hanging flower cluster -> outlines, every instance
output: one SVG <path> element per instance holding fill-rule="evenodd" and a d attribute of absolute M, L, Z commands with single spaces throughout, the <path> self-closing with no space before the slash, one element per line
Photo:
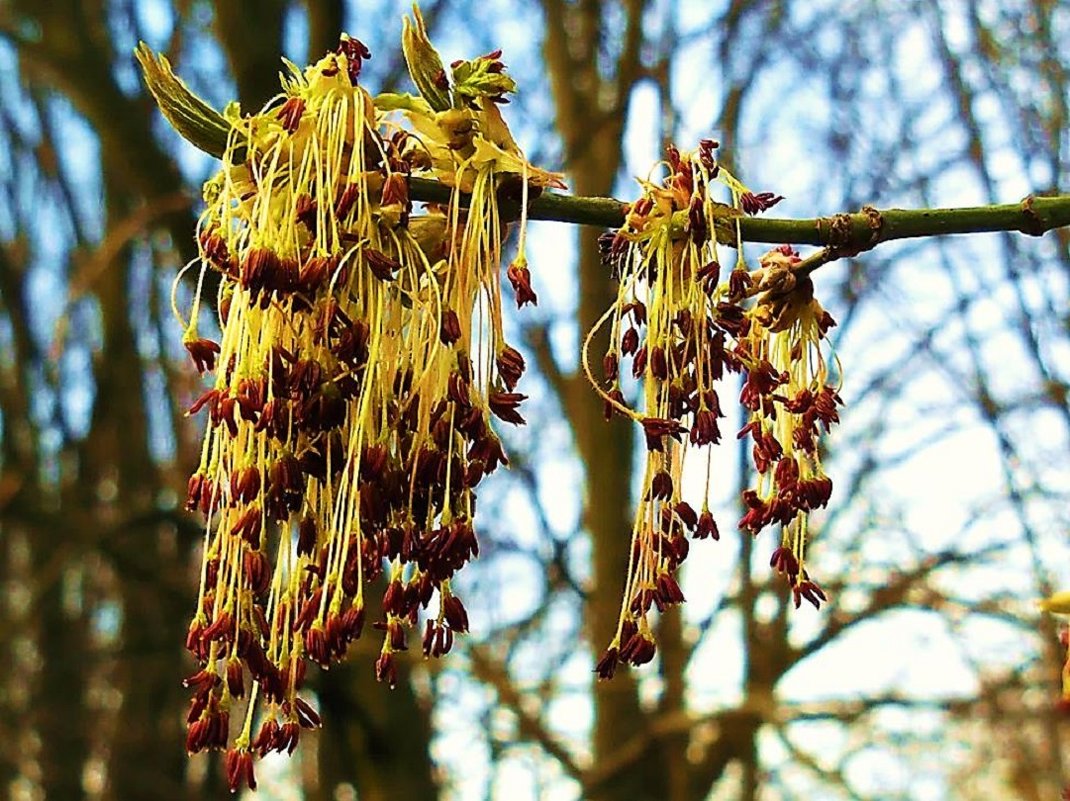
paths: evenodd
<path fill-rule="evenodd" d="M 689 553 L 688 533 L 693 539 L 719 538 L 718 527 L 707 505 L 710 475 L 707 449 L 706 490 L 700 510 L 684 499 L 680 480 L 687 450 L 719 443 L 722 406 L 717 384 L 726 372 L 742 373 L 744 386 L 739 401 L 748 420 L 737 437 L 750 437 L 757 483 L 742 496 L 748 510 L 737 526 L 753 535 L 774 524 L 781 527 L 781 545 L 772 554 L 771 565 L 787 577 L 797 607 L 804 598 L 816 606 L 826 597 L 805 569 L 808 512 L 827 504 L 833 485 L 822 469 L 818 440 L 838 419 L 839 395 L 830 380 L 823 339 L 835 322 L 814 298 L 811 279 L 798 269 L 800 257 L 787 245 L 767 252 L 752 271 L 745 264 L 736 219 L 766 210 L 782 199 L 769 193 L 754 194 L 723 169 L 716 159 L 717 142 L 705 139 L 694 153 L 667 152 L 668 177 L 660 184 L 642 181 L 643 197 L 631 205 L 622 228 L 602 238 L 604 259 L 619 276 L 618 298 L 584 342 L 583 364 L 589 378 L 604 399 L 607 418 L 619 412 L 642 425 L 647 453 L 640 500 L 634 520 L 626 584 L 616 633 L 596 666 L 599 677 L 610 678 L 621 662 L 637 666 L 650 661 L 657 651 L 648 613 L 685 601 L 675 573 Z M 609 325 L 611 346 L 602 363 L 603 381 L 597 381 L 590 367 L 589 348 L 596 333 Z M 734 269 L 723 277 L 715 232 L 735 231 L 737 255 Z M 627 368 L 640 384 L 640 411 L 627 407 L 620 374 Z M 729 190 L 731 206 L 713 201 L 712 190 L 717 182 Z"/>
<path fill-rule="evenodd" d="M 231 788 L 254 787 L 253 759 L 273 751 L 294 752 L 302 730 L 319 725 L 319 716 L 301 695 L 308 661 L 327 668 L 363 633 L 372 586 L 382 599 L 370 604 L 383 640 L 375 672 L 387 684 L 397 681 L 397 653 L 408 648 L 409 632 L 421 624 L 423 653 L 440 657 L 468 627 L 467 612 L 451 581 L 480 548 L 473 524 L 476 485 L 507 460 L 491 419 L 523 424 L 517 385 L 526 364 L 503 338 L 499 276 L 505 227 L 499 216 L 499 194 L 561 184 L 558 177 L 527 165 L 495 105 L 515 88 L 496 53 L 443 68 L 427 39 L 417 11 L 415 23 L 405 20 L 404 51 L 421 96 L 385 95 L 373 99 L 357 82 L 369 50 L 353 38 L 303 72 L 291 66 L 281 94 L 258 115 L 227 110 L 233 128 L 221 172 L 207 183 L 198 239 L 203 267 L 220 274 L 218 344 L 198 332 L 199 291 L 186 329 L 185 344 L 199 371 L 215 371 L 214 384 L 189 410 L 209 418 L 199 466 L 189 482 L 187 504 L 207 519 L 198 601 L 186 644 L 202 668 L 185 681 L 194 694 L 188 717 L 187 750 L 227 749 L 225 768 Z M 451 202 L 415 213 L 408 194 L 408 176 L 434 177 L 454 187 Z M 509 272 L 520 303 L 535 301 L 522 257 Z M 230 716 L 238 698 L 245 701 L 244 719 L 232 727 Z M 402 128 L 395 112 L 403 111 L 411 125 Z"/>
<path fill-rule="evenodd" d="M 1061 673 L 1061 691 L 1059 700 L 1056 705 L 1058 710 L 1065 714 L 1070 714 L 1070 627 L 1061 624 L 1059 633 L 1060 643 L 1065 652 L 1064 662 Z M 1047 598 L 1038 600 L 1036 604 L 1039 611 L 1063 617 L 1070 616 L 1070 590 L 1061 590 L 1055 592 Z"/>

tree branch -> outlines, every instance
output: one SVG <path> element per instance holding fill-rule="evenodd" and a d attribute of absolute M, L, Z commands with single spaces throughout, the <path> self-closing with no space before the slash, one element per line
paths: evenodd
<path fill-rule="evenodd" d="M 517 716 L 521 738 L 539 744 L 547 753 L 558 761 L 562 768 L 570 777 L 583 784 L 585 773 L 579 764 L 575 761 L 566 745 L 544 726 L 539 715 L 526 708 L 520 691 L 511 680 L 505 667 L 496 663 L 481 647 L 474 645 L 468 651 L 471 662 L 473 675 L 494 689 L 501 703 Z"/>
<path fill-rule="evenodd" d="M 784 243 L 824 246 L 829 249 L 809 264 L 807 272 L 833 259 L 867 250 L 880 243 L 901 239 L 1012 230 L 1034 236 L 1070 225 L 1070 195 L 1044 197 L 1029 195 L 1019 203 L 971 207 L 879 210 L 868 205 L 858 212 L 804 219 L 737 217 L 718 228 L 718 240 L 730 245 L 735 241 L 735 221 L 743 242 Z M 209 155 L 223 157 L 230 126 L 224 117 L 193 94 L 172 71 L 169 64 L 142 45 L 136 51 L 148 85 L 164 115 L 182 136 Z M 529 202 L 529 218 L 610 228 L 621 226 L 628 203 L 613 198 L 572 196 L 547 191 Z M 439 181 L 410 177 L 410 197 L 422 202 L 447 202 L 453 189 Z"/>

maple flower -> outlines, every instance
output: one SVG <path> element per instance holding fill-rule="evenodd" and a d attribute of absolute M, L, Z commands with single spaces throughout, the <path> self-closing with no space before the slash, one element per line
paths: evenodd
<path fill-rule="evenodd" d="M 1070 615 L 1070 590 L 1062 590 L 1056 592 L 1044 599 L 1037 601 L 1036 605 L 1040 611 L 1061 616 Z M 1061 695 L 1058 705 L 1060 709 L 1070 708 L 1070 633 L 1064 628 L 1060 636 L 1062 645 L 1066 652 L 1062 674 L 1062 682 Z"/>
<path fill-rule="evenodd" d="M 831 385 L 822 349 L 824 335 L 834 323 L 814 299 L 811 280 L 792 271 L 799 258 L 790 248 L 779 248 L 761 257 L 757 270 L 748 268 L 736 228 L 736 263 L 723 282 L 717 235 L 737 218 L 771 208 L 780 198 L 769 193 L 753 194 L 715 160 L 716 143 L 705 139 L 696 152 L 684 153 L 670 146 L 664 163 L 669 175 L 659 184 L 642 181 L 643 197 L 630 205 L 623 226 L 599 241 L 605 258 L 619 278 L 618 298 L 585 339 L 582 361 L 587 376 L 604 400 L 608 414 L 621 412 L 642 426 L 648 455 L 642 494 L 634 519 L 631 550 L 617 630 L 595 669 L 600 678 L 610 678 L 620 663 L 639 665 L 652 660 L 656 648 L 648 615 L 685 600 L 674 574 L 690 552 L 686 533 L 697 539 L 719 539 L 719 531 L 708 504 L 710 477 L 709 445 L 719 443 L 722 412 L 719 383 L 726 373 L 742 373 L 744 380 L 740 404 L 748 420 L 740 436 L 751 436 L 758 486 L 743 494 L 747 510 L 739 527 L 754 534 L 773 523 L 782 526 L 782 546 L 775 551 L 771 565 L 788 577 L 796 607 L 805 599 L 817 607 L 826 595 L 804 570 L 808 512 L 827 503 L 832 484 L 821 468 L 817 442 L 838 419 L 839 389 Z M 691 448 L 707 448 L 706 488 L 700 514 L 681 496 L 683 460 Z M 611 346 L 603 361 L 603 381 L 596 380 L 589 367 L 589 347 L 596 333 L 608 326 Z M 637 410 L 627 406 L 622 378 L 626 358 L 640 386 Z M 730 205 L 713 200 L 714 185 L 726 186 L 734 202 Z"/>
<path fill-rule="evenodd" d="M 457 103 L 443 112 L 420 98 L 373 97 L 357 82 L 368 48 L 346 36 L 337 50 L 303 71 L 291 66 L 277 98 L 250 117 L 228 108 L 232 130 L 221 171 L 206 184 L 197 238 L 203 267 L 220 273 L 219 344 L 196 335 L 197 294 L 184 341 L 199 371 L 215 370 L 213 386 L 190 409 L 208 416 L 200 463 L 189 484 L 186 507 L 205 517 L 205 540 L 197 608 L 185 642 L 201 667 L 185 684 L 195 693 L 188 717 L 187 750 L 224 749 L 229 788 L 254 787 L 253 757 L 297 748 L 302 731 L 320 726 L 320 716 L 303 697 L 308 662 L 328 668 L 362 635 L 369 591 L 381 590 L 383 617 L 372 624 L 384 636 L 375 674 L 393 685 L 410 631 L 424 628 L 424 654 L 441 657 L 469 627 L 468 613 L 450 581 L 478 553 L 473 492 L 483 477 L 507 461 L 491 417 L 523 424 L 519 408 L 527 396 L 514 391 L 525 368 L 523 357 L 504 341 L 500 276 L 507 229 L 497 210 L 502 184 L 559 185 L 559 177 L 528 165 L 496 108 L 513 87 L 496 53 L 459 65 L 445 91 L 435 82 L 435 102 L 451 96 Z M 412 173 L 438 178 L 456 188 L 449 203 L 414 213 L 407 188 Z M 419 86 L 431 86 L 416 59 L 432 59 L 429 43 L 405 49 Z M 240 698 L 243 723 L 231 738 L 229 716 Z M 413 128 L 406 132 L 391 113 L 402 110 Z M 437 595 L 438 614 L 426 611 Z"/>

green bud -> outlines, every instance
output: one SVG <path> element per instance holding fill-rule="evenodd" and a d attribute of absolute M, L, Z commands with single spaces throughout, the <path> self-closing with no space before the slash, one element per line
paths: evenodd
<path fill-rule="evenodd" d="M 426 27 L 418 6 L 413 4 L 414 22 L 407 16 L 403 18 L 402 47 L 408 69 L 413 81 L 432 109 L 436 111 L 443 111 L 451 107 L 449 89 L 443 64 L 439 55 L 428 38 Z"/>

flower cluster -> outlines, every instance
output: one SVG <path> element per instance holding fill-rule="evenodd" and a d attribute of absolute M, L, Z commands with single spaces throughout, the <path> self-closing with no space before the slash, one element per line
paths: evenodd
<path fill-rule="evenodd" d="M 619 275 L 618 299 L 587 337 L 582 360 L 589 379 L 603 397 L 607 416 L 622 413 L 642 425 L 647 453 L 642 493 L 633 525 L 629 565 L 617 631 L 595 670 L 609 679 L 621 662 L 636 666 L 650 661 L 657 652 L 648 614 L 685 600 L 675 573 L 689 553 L 689 539 L 719 538 L 719 530 L 708 506 L 710 472 L 707 448 L 706 492 L 698 510 L 682 496 L 682 468 L 686 452 L 721 442 L 722 403 L 717 387 L 726 372 L 743 374 L 742 404 L 748 418 L 738 437 L 751 437 L 758 485 L 744 493 L 747 512 L 738 527 L 753 534 L 774 523 L 782 526 L 782 546 L 773 553 L 772 563 L 788 577 L 797 604 L 804 598 L 816 604 L 825 597 L 804 569 L 808 512 L 827 503 L 832 486 L 821 467 L 818 439 L 836 420 L 840 397 L 830 384 L 821 342 L 833 321 L 814 299 L 811 279 L 796 270 L 799 256 L 786 246 L 762 255 L 758 269 L 747 269 L 735 220 L 768 209 L 782 198 L 768 193 L 752 194 L 717 162 L 716 142 L 704 139 L 693 154 L 668 148 L 668 177 L 660 183 L 642 182 L 644 196 L 630 205 L 623 227 L 602 237 L 603 258 Z M 595 378 L 589 364 L 589 346 L 596 333 L 609 325 L 611 346 L 603 361 L 601 382 Z M 734 230 L 736 267 L 723 276 L 716 238 Z M 627 369 L 640 384 L 640 411 L 628 407 L 620 378 Z M 732 205 L 715 202 L 711 190 L 718 183 L 729 189 Z"/>
<path fill-rule="evenodd" d="M 392 95 L 373 99 L 357 82 L 369 50 L 353 38 L 303 72 L 293 68 L 278 99 L 256 116 L 227 111 L 233 126 L 222 171 L 205 186 L 206 207 L 198 231 L 202 268 L 219 272 L 220 343 L 199 336 L 196 299 L 183 341 L 199 371 L 215 370 L 214 384 L 189 409 L 209 417 L 199 467 L 188 483 L 187 507 L 202 512 L 207 522 L 197 608 L 186 643 L 201 669 L 185 681 L 194 694 L 188 717 L 187 750 L 228 749 L 224 765 L 231 788 L 254 787 L 253 758 L 274 751 L 293 753 L 303 730 L 319 725 L 320 717 L 301 695 L 308 662 L 327 668 L 362 634 L 367 609 L 384 637 L 375 672 L 392 685 L 412 630 L 417 628 L 425 655 L 440 657 L 468 627 L 467 612 L 452 583 L 456 573 L 480 551 L 473 523 L 476 485 L 507 460 L 491 419 L 522 425 L 518 387 L 525 359 L 503 340 L 499 275 L 505 227 L 497 212 L 500 189 L 558 184 L 558 177 L 527 165 L 495 106 L 512 87 L 497 54 L 455 64 L 451 74 L 427 66 L 436 59 L 418 16 L 406 52 L 417 84 L 436 87 L 430 98 Z M 415 213 L 408 194 L 408 175 L 436 177 L 456 187 L 452 202 Z M 230 716 L 239 698 L 245 702 L 244 716 L 232 735 Z M 413 125 L 404 129 L 388 112 L 402 110 Z M 381 599 L 369 603 L 373 584 Z"/>
<path fill-rule="evenodd" d="M 1060 625 L 1060 643 L 1066 655 L 1061 673 L 1061 691 L 1059 700 L 1056 705 L 1058 710 L 1065 714 L 1070 714 L 1070 626 Z M 1070 590 L 1061 590 L 1055 592 L 1047 598 L 1037 601 L 1037 607 L 1039 611 L 1064 617 L 1070 616 Z"/>

